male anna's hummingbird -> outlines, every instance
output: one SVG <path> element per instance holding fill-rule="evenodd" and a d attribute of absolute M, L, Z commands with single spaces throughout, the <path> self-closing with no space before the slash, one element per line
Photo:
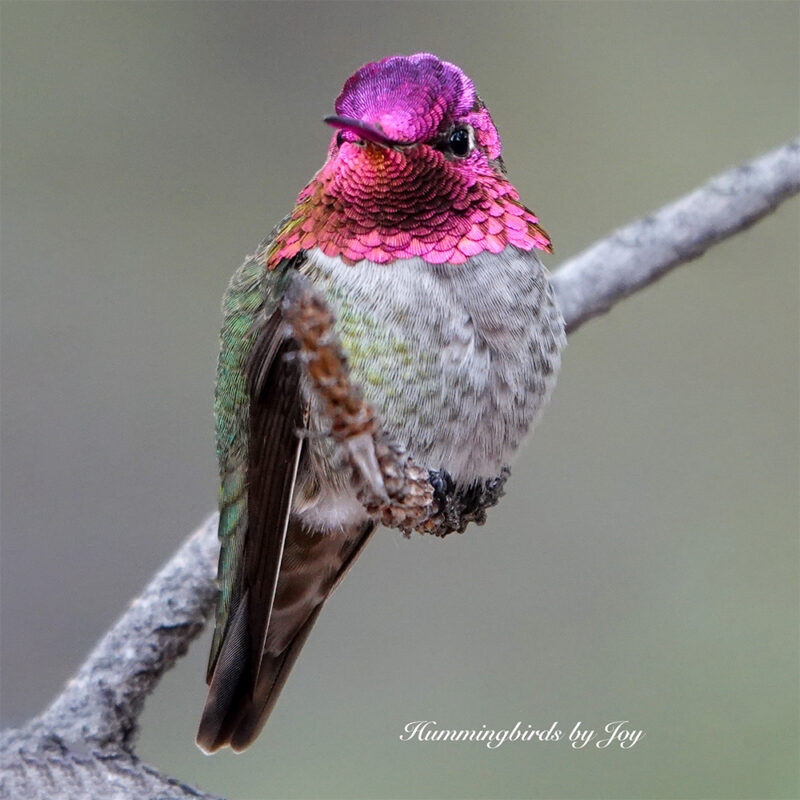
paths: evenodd
<path fill-rule="evenodd" d="M 380 416 L 381 427 L 420 466 L 448 475 L 453 485 L 468 490 L 500 474 L 546 402 L 555 381 L 564 339 L 563 322 L 536 250 L 550 251 L 550 241 L 505 175 L 499 136 L 470 79 L 455 65 L 424 53 L 366 64 L 346 82 L 327 123 L 335 128 L 325 164 L 300 194 L 295 208 L 234 274 L 225 296 L 215 405 L 217 445 L 221 477 L 219 599 L 208 673 L 210 688 L 196 741 L 207 753 L 227 745 L 240 752 L 257 737 L 325 601 L 378 525 L 359 501 L 347 471 L 340 468 L 317 396 L 311 391 L 282 315 L 282 297 L 299 271 L 335 313 L 335 331 L 348 358 L 351 377 Z"/>

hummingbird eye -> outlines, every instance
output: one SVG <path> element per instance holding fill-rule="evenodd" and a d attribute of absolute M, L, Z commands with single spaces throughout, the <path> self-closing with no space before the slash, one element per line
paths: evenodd
<path fill-rule="evenodd" d="M 344 137 L 344 132 L 341 130 L 339 130 L 336 137 L 336 147 L 340 149 L 345 140 Z"/>
<path fill-rule="evenodd" d="M 472 151 L 472 139 L 468 127 L 456 127 L 449 135 L 447 141 L 448 149 L 457 157 L 462 158 L 467 156 Z"/>

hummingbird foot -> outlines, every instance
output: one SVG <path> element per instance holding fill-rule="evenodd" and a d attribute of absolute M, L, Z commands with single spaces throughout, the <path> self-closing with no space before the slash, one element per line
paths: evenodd
<path fill-rule="evenodd" d="M 424 527 L 420 532 L 442 537 L 454 532 L 462 533 L 472 521 L 479 526 L 485 523 L 487 509 L 497 504 L 504 493 L 505 483 L 510 474 L 510 469 L 506 466 L 501 471 L 500 475 L 492 479 L 475 482 L 466 486 L 458 486 L 446 470 L 430 471 L 428 480 L 434 491 L 434 501 L 439 509 L 425 523 Z"/>
<path fill-rule="evenodd" d="M 375 442 L 371 433 L 361 433 L 343 440 L 340 444 L 344 460 L 354 468 L 355 477 L 361 485 L 359 491 L 359 500 L 366 506 L 376 505 L 381 506 L 390 502 L 375 449 Z"/>
<path fill-rule="evenodd" d="M 433 488 L 428 481 L 428 471 L 417 466 L 398 443 L 389 441 L 383 433 L 379 432 L 372 441 L 374 454 L 383 491 L 383 496 L 375 492 L 368 479 L 363 479 L 363 469 L 351 459 L 350 464 L 356 475 L 362 479 L 357 491 L 357 498 L 371 515 L 378 518 L 385 527 L 400 529 L 407 535 L 420 528 L 434 511 Z"/>

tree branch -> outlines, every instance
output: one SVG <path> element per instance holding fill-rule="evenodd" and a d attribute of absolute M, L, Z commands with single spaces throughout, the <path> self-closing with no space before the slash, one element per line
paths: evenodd
<path fill-rule="evenodd" d="M 51 798 L 61 796 L 88 798 L 169 796 L 212 798 L 161 774 L 135 757 L 133 749 L 139 713 L 164 671 L 170 668 L 202 629 L 214 603 L 217 546 L 215 514 L 186 541 L 92 651 L 83 666 L 51 705 L 22 728 L 0 734 L 0 797 Z M 570 332 L 632 293 L 654 282 L 672 268 L 698 257 L 712 245 L 739 232 L 776 208 L 781 202 L 800 191 L 800 138 L 726 173 L 650 215 L 629 224 L 564 264 L 551 279 Z"/>
<path fill-rule="evenodd" d="M 79 670 L 48 708 L 20 730 L 0 733 L 0 797 L 33 800 L 58 797 L 93 798 L 211 797 L 166 776 L 137 759 L 132 751 L 138 716 L 162 675 L 186 651 L 191 641 L 201 632 L 215 601 L 218 544 L 216 535 L 217 515 L 213 515 L 182 545 L 98 643 Z"/>
<path fill-rule="evenodd" d="M 713 245 L 745 229 L 774 210 L 782 202 L 800 191 L 800 136 L 752 161 L 718 175 L 704 185 L 658 210 L 621 228 L 563 264 L 551 279 L 569 333 L 573 332 L 585 321 L 607 311 L 618 301 L 656 281 L 670 270 L 700 256 Z"/>

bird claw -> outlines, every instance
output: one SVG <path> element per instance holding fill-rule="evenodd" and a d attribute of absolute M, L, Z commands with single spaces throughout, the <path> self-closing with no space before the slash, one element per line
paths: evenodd
<path fill-rule="evenodd" d="M 385 487 L 381 470 L 375 450 L 375 441 L 370 433 L 362 433 L 355 436 L 349 437 L 343 441 L 342 446 L 346 452 L 348 461 L 353 465 L 361 479 L 363 485 L 377 502 L 376 504 L 383 505 L 389 503 L 389 497 Z"/>

